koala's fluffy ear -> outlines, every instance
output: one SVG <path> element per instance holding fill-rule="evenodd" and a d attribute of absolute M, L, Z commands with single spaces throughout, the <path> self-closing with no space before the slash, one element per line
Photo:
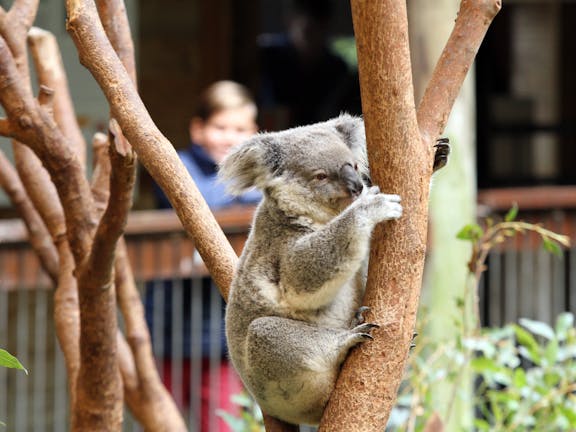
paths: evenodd
<path fill-rule="evenodd" d="M 370 184 L 369 175 L 369 171 L 366 147 L 366 140 L 364 122 L 361 117 L 352 116 L 348 114 L 341 114 L 340 116 L 329 121 L 351 150 L 356 157 L 363 175 L 368 181 Z"/>
<path fill-rule="evenodd" d="M 352 116 L 348 114 L 342 114 L 339 116 L 329 121 L 342 138 L 343 140 L 356 155 L 359 152 L 365 152 L 365 144 L 366 142 L 363 118 Z"/>
<path fill-rule="evenodd" d="M 220 181 L 225 182 L 228 192 L 234 195 L 239 195 L 247 190 L 255 187 L 260 189 L 264 189 L 278 168 L 279 162 L 282 158 L 279 147 L 271 134 L 259 134 L 237 146 L 227 155 L 220 165 L 218 175 Z"/>

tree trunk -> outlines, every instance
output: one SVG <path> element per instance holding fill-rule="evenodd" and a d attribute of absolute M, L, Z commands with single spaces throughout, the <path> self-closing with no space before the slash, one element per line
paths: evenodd
<path fill-rule="evenodd" d="M 320 429 L 328 431 L 342 430 L 381 431 L 385 428 L 403 374 L 416 317 L 425 255 L 429 182 L 432 171 L 434 142 L 443 130 L 453 103 L 488 26 L 500 7 L 500 1 L 464 0 L 453 32 L 432 77 L 417 113 L 414 102 L 408 42 L 408 34 L 405 2 L 401 0 L 372 1 L 368 0 L 352 0 L 352 13 L 357 44 L 362 102 L 366 126 L 368 153 L 373 180 L 384 192 L 401 194 L 404 214 L 401 219 L 376 229 L 373 238 L 365 303 L 372 310 L 367 320 L 381 324 L 373 342 L 363 344 L 349 355 L 342 370 L 335 390 L 324 413 Z"/>

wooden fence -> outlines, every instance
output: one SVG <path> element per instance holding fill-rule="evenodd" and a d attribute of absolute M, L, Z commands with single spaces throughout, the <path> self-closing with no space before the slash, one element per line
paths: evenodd
<path fill-rule="evenodd" d="M 233 372 L 227 367 L 223 343 L 222 300 L 208 280 L 206 270 L 190 239 L 184 233 L 173 211 L 133 212 L 127 225 L 126 238 L 133 270 L 145 304 L 157 363 L 163 379 L 181 408 L 191 431 L 211 432 L 221 430 L 216 410 L 226 404 L 230 394 L 238 391 Z M 10 431 L 66 431 L 68 422 L 65 366 L 56 341 L 52 318 L 53 310 L 52 287 L 27 243 L 24 227 L 19 221 L 0 221 L 0 346 L 17 355 L 30 371 L 29 376 L 17 371 L 0 368 L 0 418 Z M 551 322 L 560 311 L 576 311 L 576 249 L 566 250 L 562 260 L 542 251 L 539 240 L 529 234 L 506 244 L 491 254 L 481 290 L 481 309 L 484 325 L 498 325 L 525 317 Z M 547 228 L 570 236 L 574 244 L 576 237 L 576 188 L 541 188 L 528 190 L 488 191 L 478 195 L 482 210 L 504 214 L 514 200 L 524 209 L 518 218 L 544 224 Z M 235 250 L 239 253 L 243 247 L 253 214 L 253 208 L 236 208 L 216 213 L 217 218 Z M 126 431 L 139 430 L 127 413 Z"/>

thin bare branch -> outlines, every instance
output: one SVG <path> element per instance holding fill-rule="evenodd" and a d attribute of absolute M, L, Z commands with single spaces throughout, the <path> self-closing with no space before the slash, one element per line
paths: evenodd
<path fill-rule="evenodd" d="M 141 162 L 167 195 L 187 232 L 192 236 L 200 254 L 226 299 L 237 257 L 207 205 L 170 142 L 164 137 L 152 121 L 127 73 L 106 37 L 93 3 L 76 0 L 67 0 L 68 18 L 68 30 L 77 47 L 81 63 L 87 67 L 98 82 L 110 104 L 113 116 L 121 126 L 122 130 L 134 148 Z"/>
<path fill-rule="evenodd" d="M 126 399 L 131 411 L 146 429 L 161 432 L 185 432 L 187 428 L 177 407 L 161 381 L 154 360 L 149 332 L 144 316 L 144 311 L 141 299 L 137 289 L 129 262 L 125 243 L 122 239 L 118 245 L 116 256 L 116 282 L 118 301 L 124 317 L 126 335 L 131 351 L 120 356 Z"/>
<path fill-rule="evenodd" d="M 54 92 L 51 88 L 47 86 L 42 84 L 40 87 L 38 97 L 38 101 L 41 107 L 43 107 L 46 112 L 50 115 L 53 115 L 53 110 Z"/>
<path fill-rule="evenodd" d="M 109 137 L 102 133 L 96 133 L 93 138 L 92 142 L 93 156 L 93 166 L 94 164 L 91 186 L 92 193 L 94 197 L 97 216 L 99 218 L 108 204 L 109 194 L 110 176 L 111 168 L 109 154 Z"/>
<path fill-rule="evenodd" d="M 26 35 L 33 23 L 36 16 L 39 3 L 39 0 L 15 0 L 8 12 L 0 15 L 0 35 L 5 39 L 10 50 L 14 58 L 15 63 L 22 78 L 22 84 L 28 92 L 31 92 L 31 84 L 29 79 L 28 60 L 26 49 Z"/>
<path fill-rule="evenodd" d="M 0 74 L 3 78 L 0 101 L 13 128 L 13 136 L 19 141 L 27 145 L 33 150 L 49 172 L 62 203 L 67 224 L 67 233 L 76 261 L 81 262 L 88 252 L 95 224 L 92 218 L 93 203 L 88 184 L 81 166 L 76 156 L 72 151 L 66 139 L 61 133 L 53 119 L 41 108 L 37 101 L 27 90 L 22 82 L 22 78 L 17 71 L 14 61 L 4 39 L 0 38 Z"/>
<path fill-rule="evenodd" d="M 18 174 L 4 154 L 0 150 L 0 185 L 5 191 L 27 227 L 30 242 L 52 282 L 56 285 L 58 273 L 58 256 L 50 235 L 45 225 L 26 192 Z"/>
<path fill-rule="evenodd" d="M 9 120 L 5 118 L 0 118 L 0 135 L 6 137 L 11 137 L 12 135 L 12 129 L 11 124 Z"/>
<path fill-rule="evenodd" d="M 131 150 L 127 152 L 115 144 L 109 146 L 111 167 L 110 188 L 110 199 L 96 231 L 90 255 L 87 261 L 81 265 L 79 273 L 81 330 L 81 363 L 77 388 L 78 400 L 73 430 L 82 431 L 88 428 L 106 430 L 117 430 L 122 420 L 123 396 L 117 352 L 117 328 L 115 294 L 113 279 L 113 267 L 117 242 L 121 238 L 132 202 L 132 191 L 135 178 L 136 159 Z M 121 133 L 115 122 L 111 122 L 111 134 L 121 142 Z M 93 346 L 98 346 L 99 350 L 93 350 Z M 90 390 L 99 387 L 97 392 Z M 96 369 L 100 374 L 92 373 Z"/>
<path fill-rule="evenodd" d="M 28 33 L 28 42 L 37 74 L 39 83 L 47 86 L 54 90 L 53 112 L 55 120 L 63 134 L 68 140 L 83 167 L 86 163 L 86 143 L 77 121 L 59 48 L 56 39 L 52 33 L 33 26 Z"/>
<path fill-rule="evenodd" d="M 418 122 L 422 136 L 427 145 L 432 145 L 444 129 L 458 93 L 471 66 L 482 41 L 493 19 L 501 8 L 501 0 L 463 0 L 453 30 L 438 62 L 418 108 Z"/>
<path fill-rule="evenodd" d="M 136 85 L 136 69 L 133 42 L 130 33 L 130 27 L 123 0 L 96 0 L 97 9 L 106 34 L 111 44 L 134 84 Z"/>

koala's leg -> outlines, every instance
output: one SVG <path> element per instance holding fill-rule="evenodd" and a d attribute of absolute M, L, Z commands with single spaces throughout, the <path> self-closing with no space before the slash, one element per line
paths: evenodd
<path fill-rule="evenodd" d="M 246 372 L 247 384 L 265 412 L 289 422 L 314 424 L 318 422 L 334 385 L 340 367 L 350 348 L 359 343 L 371 338 L 369 333 L 375 325 L 365 324 L 349 329 L 339 329 L 314 326 L 301 321 L 278 317 L 263 317 L 255 320 L 249 325 L 246 349 Z"/>

